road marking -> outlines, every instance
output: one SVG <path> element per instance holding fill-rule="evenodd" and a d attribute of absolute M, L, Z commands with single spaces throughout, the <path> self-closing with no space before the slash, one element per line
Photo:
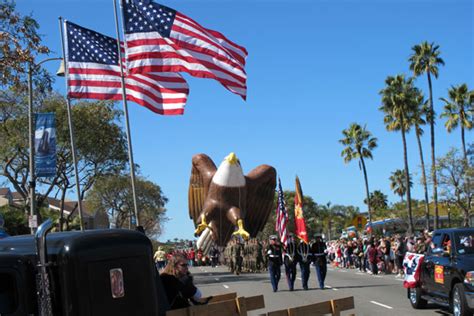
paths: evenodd
<path fill-rule="evenodd" d="M 219 278 L 215 278 L 216 281 L 219 281 Z"/>
<path fill-rule="evenodd" d="M 379 306 L 389 309 L 393 309 L 393 307 L 387 305 L 374 301 L 369 301 L 372 303 Z"/>
<path fill-rule="evenodd" d="M 302 280 L 302 278 L 298 277 L 297 278 L 298 280 Z"/>
<path fill-rule="evenodd" d="M 227 289 L 230 287 L 224 284 L 223 287 Z"/>

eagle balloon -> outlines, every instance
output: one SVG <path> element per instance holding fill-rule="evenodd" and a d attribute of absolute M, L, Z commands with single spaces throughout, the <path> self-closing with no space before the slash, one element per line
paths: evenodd
<path fill-rule="evenodd" d="M 199 154 L 192 157 L 192 167 L 189 190 L 189 214 L 196 226 L 195 234 L 199 236 L 197 245 L 206 255 L 214 243 L 224 247 L 233 235 L 238 235 L 245 239 L 256 236 L 263 228 L 273 207 L 276 182 L 276 171 L 273 167 L 266 165 L 261 165 L 252 170 L 248 175 L 244 176 L 240 162 L 234 153 L 230 153 L 217 168 L 213 161 L 206 154 Z"/>

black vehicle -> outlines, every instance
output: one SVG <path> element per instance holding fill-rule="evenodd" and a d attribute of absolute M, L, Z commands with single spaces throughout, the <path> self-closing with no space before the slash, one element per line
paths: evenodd
<path fill-rule="evenodd" d="M 433 233 L 432 244 L 427 251 L 421 266 L 421 273 L 418 287 L 408 289 L 408 297 L 411 303 L 414 308 L 423 308 L 429 301 L 433 303 L 451 308 L 455 316 L 473 315 L 474 307 L 474 228 L 457 228 L 455 229 L 443 229 L 437 230 Z"/>
<path fill-rule="evenodd" d="M 99 230 L 53 233 L 46 235 L 53 223 L 48 221 L 40 226 L 35 236 L 17 236 L 0 239 L 0 315 L 129 315 L 164 315 L 168 306 L 159 277 L 154 265 L 151 241 L 141 232 L 119 229 Z"/>

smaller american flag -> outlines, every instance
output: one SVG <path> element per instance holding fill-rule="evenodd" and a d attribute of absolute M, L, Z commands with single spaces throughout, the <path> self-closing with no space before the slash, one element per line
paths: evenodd
<path fill-rule="evenodd" d="M 83 98 L 103 100 L 122 100 L 121 76 L 116 39 L 104 35 L 69 22 L 65 22 L 67 60 L 68 72 L 68 96 L 72 98 Z M 179 73 L 164 73 L 154 73 L 125 75 L 126 99 L 146 107 L 157 114 L 170 115 L 183 114 L 189 90 L 187 83 Z"/>
<path fill-rule="evenodd" d="M 276 209 L 277 216 L 275 230 L 278 232 L 282 246 L 286 249 L 287 245 L 288 237 L 287 226 L 288 218 L 288 214 L 286 210 L 285 202 L 282 188 L 280 178 L 278 180 L 278 196 L 277 211 Z"/>

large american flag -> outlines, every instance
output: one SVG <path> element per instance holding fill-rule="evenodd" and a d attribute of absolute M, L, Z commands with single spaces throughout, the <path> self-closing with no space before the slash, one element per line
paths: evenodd
<path fill-rule="evenodd" d="M 286 249 L 288 238 L 287 226 L 288 218 L 288 212 L 287 214 L 285 203 L 283 191 L 281 185 L 280 177 L 278 180 L 278 200 L 276 214 L 277 218 L 276 219 L 275 229 L 278 233 L 280 238 L 280 242 L 284 247 Z"/>
<path fill-rule="evenodd" d="M 68 74 L 68 96 L 72 98 L 83 98 L 105 100 L 122 100 L 121 76 L 116 39 L 107 36 L 66 21 L 65 25 Z M 187 83 L 179 73 L 149 73 L 143 74 L 125 75 L 126 99 L 148 108 L 155 113 L 166 115 L 183 114 L 189 91 Z"/>
<path fill-rule="evenodd" d="M 190 18 L 172 9 L 149 0 L 122 0 L 122 7 L 125 30 L 125 37 L 127 44 L 127 60 L 130 73 L 139 73 L 168 71 L 177 72 L 186 72 L 195 77 L 216 79 L 227 89 L 245 99 L 247 90 L 246 85 L 245 61 L 247 54 L 246 49 L 229 40 L 221 33 L 205 28 Z"/>

